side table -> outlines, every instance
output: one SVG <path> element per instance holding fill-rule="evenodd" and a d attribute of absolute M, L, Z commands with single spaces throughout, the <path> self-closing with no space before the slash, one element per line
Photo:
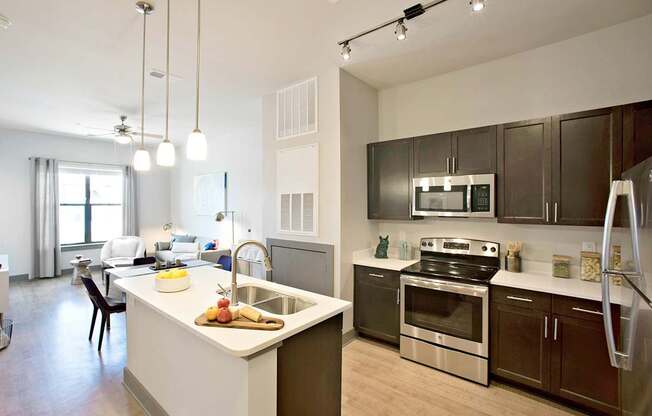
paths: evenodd
<path fill-rule="evenodd" d="M 77 285 L 82 284 L 81 277 L 85 277 L 92 278 L 92 275 L 88 267 L 92 262 L 92 259 L 88 258 L 80 258 L 69 261 L 73 269 L 73 273 L 71 281 L 71 284 Z"/>

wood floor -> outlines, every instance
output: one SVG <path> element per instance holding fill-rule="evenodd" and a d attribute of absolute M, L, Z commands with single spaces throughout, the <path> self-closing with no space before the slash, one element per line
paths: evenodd
<path fill-rule="evenodd" d="M 91 344 L 87 340 L 92 308 L 82 286 L 70 286 L 68 277 L 28 282 L 10 282 L 10 308 L 5 317 L 15 320 L 14 336 L 11 346 L 0 353 L 0 416 L 49 415 L 80 416 L 144 415 L 143 411 L 122 385 L 122 370 L 126 361 L 125 322 L 123 314 L 112 316 L 112 332 L 106 333 L 102 353 L 96 351 L 97 333 Z M 414 363 L 401 359 L 396 350 L 370 341 L 357 339 L 346 346 L 343 353 L 343 416 L 429 415 L 529 415 L 561 416 L 578 414 L 507 387 L 494 384 L 488 389 Z"/>

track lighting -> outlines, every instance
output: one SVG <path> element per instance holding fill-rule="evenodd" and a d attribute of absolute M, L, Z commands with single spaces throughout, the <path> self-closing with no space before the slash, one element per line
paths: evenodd
<path fill-rule="evenodd" d="M 485 7 L 485 0 L 471 0 L 470 4 L 473 12 L 477 12 L 482 11 Z"/>
<path fill-rule="evenodd" d="M 430 9 L 447 1 L 448 0 L 433 0 L 428 3 L 424 4 L 419 3 L 403 10 L 403 15 L 379 24 L 371 28 L 349 37 L 339 42 L 338 45 L 341 45 L 341 55 L 344 60 L 349 60 L 351 52 L 350 42 L 384 28 L 394 25 L 396 25 L 394 33 L 398 40 L 402 40 L 406 39 L 407 28 L 404 22 L 418 17 Z M 484 8 L 485 0 L 471 0 L 473 9 L 478 11 Z"/>
<path fill-rule="evenodd" d="M 406 38 L 407 27 L 405 25 L 403 19 L 402 19 L 398 21 L 394 34 L 395 33 L 397 40 L 405 40 Z"/>
<path fill-rule="evenodd" d="M 349 60 L 351 56 L 351 49 L 348 42 L 345 42 L 342 46 L 341 55 L 344 60 Z"/>

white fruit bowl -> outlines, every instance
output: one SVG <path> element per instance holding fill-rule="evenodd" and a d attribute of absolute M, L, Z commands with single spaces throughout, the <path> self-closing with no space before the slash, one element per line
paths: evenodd
<path fill-rule="evenodd" d="M 190 287 L 191 282 L 190 279 L 190 275 L 184 277 L 178 278 L 167 279 L 155 278 L 155 289 L 160 292 L 167 292 L 165 293 L 173 292 L 177 292 L 185 290 Z"/>

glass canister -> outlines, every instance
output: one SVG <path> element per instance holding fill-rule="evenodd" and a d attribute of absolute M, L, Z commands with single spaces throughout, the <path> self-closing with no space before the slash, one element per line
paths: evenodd
<path fill-rule="evenodd" d="M 554 277 L 566 278 L 570 278 L 570 267 L 571 257 L 567 256 L 559 255 L 553 255 L 553 273 L 552 273 Z"/>
<path fill-rule="evenodd" d="M 601 254 L 597 252 L 583 251 L 581 253 L 581 274 L 580 278 L 583 280 L 588 281 L 600 282 L 602 274 L 601 273 Z"/>

